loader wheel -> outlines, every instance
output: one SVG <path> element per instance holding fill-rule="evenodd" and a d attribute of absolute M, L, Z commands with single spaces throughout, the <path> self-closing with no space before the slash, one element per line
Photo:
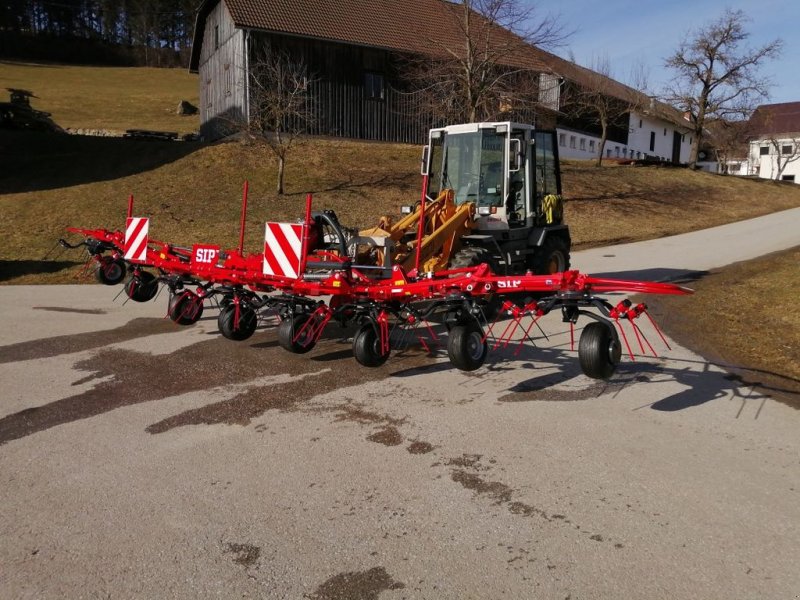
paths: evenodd
<path fill-rule="evenodd" d="M 485 361 L 488 350 L 488 345 L 484 339 L 484 334 L 480 326 L 476 322 L 472 321 L 468 323 L 456 325 L 450 330 L 448 342 L 448 355 L 451 363 L 457 368 L 464 371 L 473 371 L 481 367 Z"/>
<path fill-rule="evenodd" d="M 310 315 L 306 314 L 301 314 L 293 317 L 288 317 L 281 321 L 277 329 L 277 336 L 279 345 L 287 351 L 297 354 L 303 354 L 308 352 L 315 346 L 316 341 L 308 335 L 308 330 L 307 328 L 297 340 L 293 339 L 303 328 L 310 319 Z"/>
<path fill-rule="evenodd" d="M 201 318 L 203 311 L 203 299 L 192 292 L 187 290 L 173 296 L 169 302 L 168 313 L 169 318 L 178 325 L 190 325 L 195 323 Z"/>
<path fill-rule="evenodd" d="M 380 345 L 380 337 L 375 328 L 371 323 L 367 323 L 360 328 L 355 335 L 353 341 L 353 353 L 356 360 L 359 364 L 368 367 L 378 367 L 384 364 L 387 360 L 389 356 L 389 351 L 382 355 Z"/>
<path fill-rule="evenodd" d="M 612 333 L 608 325 L 598 322 L 593 322 L 584 327 L 579 341 L 578 356 L 582 372 L 588 377 L 596 379 L 609 379 L 616 370 L 621 358 L 621 349 L 619 341 Z"/>
<path fill-rule="evenodd" d="M 130 299 L 140 303 L 147 302 L 153 299 L 158 291 L 158 281 L 152 273 L 145 271 L 141 271 L 133 276 L 125 283 L 125 292 Z"/>
<path fill-rule="evenodd" d="M 454 254 L 448 266 L 452 269 L 477 266 L 483 263 L 487 263 L 494 274 L 499 275 L 505 274 L 495 260 L 490 254 L 486 248 L 480 247 L 465 247 Z M 502 305 L 502 300 L 496 294 L 491 294 L 483 297 L 484 302 L 482 306 L 486 320 L 490 322 L 495 320 L 500 312 Z"/>
<path fill-rule="evenodd" d="M 247 339 L 252 336 L 256 329 L 258 320 L 256 312 L 252 307 L 240 302 L 239 309 L 239 316 L 238 325 L 236 322 L 236 306 L 232 304 L 225 306 L 220 312 L 218 318 L 218 327 L 221 334 L 226 338 L 235 341 L 242 341 Z"/>
<path fill-rule="evenodd" d="M 126 274 L 127 270 L 125 262 L 121 259 L 114 259 L 110 257 L 103 257 L 95 270 L 95 276 L 98 282 L 107 285 L 115 285 L 122 282 Z"/>
<path fill-rule="evenodd" d="M 563 237 L 556 235 L 551 235 L 546 238 L 544 243 L 533 256 L 530 266 L 534 274 L 544 275 L 562 272 L 568 270 L 570 265 L 570 258 L 569 249 L 566 241 Z"/>

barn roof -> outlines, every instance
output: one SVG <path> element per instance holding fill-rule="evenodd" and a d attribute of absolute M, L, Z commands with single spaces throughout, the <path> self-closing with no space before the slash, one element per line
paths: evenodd
<path fill-rule="evenodd" d="M 418 54 L 444 54 L 443 48 L 459 48 L 463 43 L 460 15 L 463 9 L 462 5 L 444 0 L 224 0 L 235 26 L 269 32 Z M 190 67 L 193 72 L 199 67 L 199 53 L 202 42 L 205 19 L 220 0 L 205 0 L 198 10 Z M 510 31 L 487 22 L 475 12 L 477 18 L 474 27 L 487 27 L 494 46 L 518 45 L 523 42 Z M 541 70 L 548 70 L 535 50 L 507 57 L 508 65 Z"/>
<path fill-rule="evenodd" d="M 800 102 L 760 105 L 754 112 L 749 121 L 749 134 L 754 138 L 779 135 L 796 136 L 800 135 Z"/>
<path fill-rule="evenodd" d="M 452 50 L 462 47 L 464 38 L 461 18 L 463 7 L 460 3 L 440 0 L 223 0 L 236 27 L 424 55 L 443 55 L 445 47 Z M 626 101 L 637 100 L 643 111 L 678 124 L 686 125 L 680 113 L 666 104 L 654 102 L 637 90 L 531 45 L 525 44 L 514 33 L 496 25 L 491 25 L 475 12 L 473 25 L 483 32 L 488 30 L 493 46 L 516 48 L 504 61 L 507 65 L 552 73 L 584 86 L 593 84 L 597 77 L 602 77 L 605 92 Z M 198 10 L 190 64 L 190 72 L 198 71 L 206 17 L 221 0 L 205 0 Z"/>

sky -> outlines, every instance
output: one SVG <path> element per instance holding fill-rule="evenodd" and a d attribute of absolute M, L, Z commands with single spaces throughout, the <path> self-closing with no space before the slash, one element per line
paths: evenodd
<path fill-rule="evenodd" d="M 780 58 L 765 63 L 759 72 L 772 80 L 770 98 L 762 103 L 800 102 L 800 45 L 795 35 L 800 25 L 800 0 L 523 0 L 534 5 L 538 14 L 557 14 L 568 30 L 575 30 L 564 46 L 552 51 L 565 58 L 574 58 L 577 63 L 589 67 L 596 58 L 609 57 L 612 78 L 629 83 L 631 70 L 638 62 L 645 66 L 651 94 L 660 92 L 673 76 L 663 65 L 664 59 L 673 53 L 686 35 L 720 17 L 727 8 L 743 11 L 750 19 L 744 26 L 751 35 L 746 44 L 750 47 L 758 47 L 780 37 L 785 43 Z"/>

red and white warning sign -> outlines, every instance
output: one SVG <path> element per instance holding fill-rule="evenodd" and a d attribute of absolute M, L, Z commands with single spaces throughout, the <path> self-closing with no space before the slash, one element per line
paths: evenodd
<path fill-rule="evenodd" d="M 302 242 L 304 226 L 300 224 L 294 224 L 267 222 L 265 230 L 265 239 L 263 269 L 264 274 L 295 278 L 299 278 L 302 248 Z"/>
<path fill-rule="evenodd" d="M 147 257 L 147 251 L 149 222 L 149 218 L 131 217 L 127 219 L 126 228 L 124 250 L 124 259 L 132 261 L 145 261 Z"/>

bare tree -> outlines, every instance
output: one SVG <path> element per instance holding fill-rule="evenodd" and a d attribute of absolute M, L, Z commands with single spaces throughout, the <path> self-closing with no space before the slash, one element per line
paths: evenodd
<path fill-rule="evenodd" d="M 689 160 L 690 167 L 697 163 L 698 151 L 707 117 L 721 119 L 733 116 L 741 116 L 750 112 L 758 99 L 768 96 L 769 80 L 759 75 L 758 68 L 767 60 L 779 56 L 783 43 L 779 38 L 757 48 L 746 48 L 742 46 L 750 35 L 743 27 L 748 19 L 742 11 L 727 10 L 719 19 L 693 33 L 691 37 L 684 40 L 673 55 L 666 59 L 665 65 L 676 73 L 673 83 L 665 93 L 669 101 L 688 113 L 693 129 L 693 137 Z"/>
<path fill-rule="evenodd" d="M 580 80 L 570 84 L 570 89 L 565 98 L 565 104 L 568 113 L 586 123 L 597 126 L 600 130 L 599 152 L 595 166 L 601 166 L 610 127 L 623 121 L 630 112 L 639 109 L 646 95 L 617 82 L 612 78 L 609 57 L 595 58 L 590 70 L 581 68 Z M 646 73 L 642 67 L 631 74 L 641 85 L 646 86 Z"/>
<path fill-rule="evenodd" d="M 792 163 L 800 159 L 800 137 L 782 136 L 778 137 L 773 134 L 765 140 L 770 148 L 769 157 L 772 161 L 771 168 L 772 179 L 776 180 L 780 180 L 787 166 Z"/>
<path fill-rule="evenodd" d="M 736 159 L 745 159 L 747 154 L 748 139 L 750 128 L 749 121 L 744 119 L 706 119 L 705 133 L 708 144 L 713 150 L 714 157 L 721 168 L 720 173 L 728 175 L 730 163 Z"/>
<path fill-rule="evenodd" d="M 422 94 L 430 111 L 440 118 L 453 122 L 471 122 L 496 119 L 500 115 L 512 112 L 523 112 L 535 105 L 552 90 L 543 90 L 542 81 L 547 88 L 559 84 L 556 77 L 540 77 L 543 65 L 534 58 L 532 45 L 545 48 L 560 45 L 569 35 L 554 16 L 539 18 L 531 4 L 515 0 L 462 0 L 451 4 L 443 3 L 455 25 L 457 36 L 427 40 L 431 53 L 427 56 L 410 59 L 406 75 L 417 92 Z"/>
<path fill-rule="evenodd" d="M 277 194 L 283 194 L 286 158 L 301 134 L 308 130 L 314 119 L 314 114 L 311 96 L 308 92 L 313 82 L 310 77 L 305 62 L 291 56 L 286 52 L 266 47 L 256 53 L 250 62 L 249 87 L 250 117 L 248 122 L 240 124 L 251 137 L 265 142 L 277 159 L 278 163 L 277 182 Z"/>

